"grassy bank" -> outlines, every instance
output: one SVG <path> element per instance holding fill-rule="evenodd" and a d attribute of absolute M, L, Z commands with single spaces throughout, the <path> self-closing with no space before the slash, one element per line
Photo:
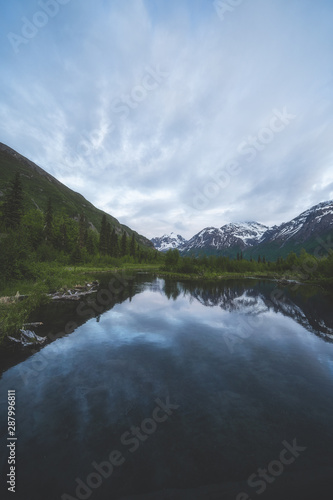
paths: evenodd
<path fill-rule="evenodd" d="M 259 272 L 255 273 L 247 272 L 248 273 L 230 272 L 221 273 L 214 272 L 200 273 L 202 274 L 192 273 L 182 273 L 171 271 L 164 271 L 164 270 L 157 273 L 159 277 L 167 277 L 184 281 L 203 280 L 210 281 L 208 280 L 236 279 L 252 279 L 273 280 L 278 283 L 287 284 L 286 281 L 295 282 L 299 284 L 316 286 L 320 288 L 325 292 L 331 294 L 333 293 L 333 278 L 314 278 L 304 279 L 304 275 L 299 273 L 295 273 Z"/>
<path fill-rule="evenodd" d="M 92 281 L 101 273 L 145 271 L 149 272 L 157 271 L 159 266 L 148 264 L 143 264 L 123 263 L 117 267 L 108 267 L 104 265 L 92 267 L 93 266 L 64 266 L 44 263 L 39 265 L 39 272 L 38 280 L 22 280 L 12 281 L 2 288 L 0 294 L 0 346 L 3 345 L 7 335 L 18 337 L 20 330 L 27 321 L 32 311 L 51 300 L 48 295 L 60 291 L 64 292 L 78 285 L 82 286 Z M 20 296 L 27 296 L 23 298 L 17 298 Z"/>
<path fill-rule="evenodd" d="M 172 271 L 160 270 L 158 273 L 159 276 L 164 277 L 168 277 L 176 279 L 189 280 L 194 280 L 192 279 L 201 280 L 230 279 L 252 278 L 261 279 L 268 279 L 281 280 L 283 279 L 299 281 L 301 276 L 282 273 L 272 272 L 214 272 L 184 273 Z"/>
<path fill-rule="evenodd" d="M 122 263 L 116 267 L 83 265 L 79 266 L 64 266 L 44 263 L 39 266 L 39 280 L 20 280 L 9 283 L 1 290 L 0 294 L 0 346 L 4 344 L 7 335 L 17 336 L 24 323 L 26 323 L 32 311 L 50 300 L 49 294 L 70 289 L 78 285 L 82 286 L 94 280 L 100 273 L 125 272 L 129 273 L 140 271 L 151 272 L 160 277 L 167 277 L 180 280 L 209 280 L 250 278 L 259 279 L 282 280 L 293 280 L 307 284 L 320 286 L 329 291 L 333 291 L 333 278 L 321 278 L 304 280 L 300 273 L 273 272 L 267 271 L 249 272 L 222 272 L 203 270 L 192 273 L 185 273 L 168 270 L 157 265 L 149 264 Z M 14 299 L 15 295 L 23 295 L 27 297 L 22 300 Z M 12 298 L 5 303 L 1 303 L 4 297 Z"/>

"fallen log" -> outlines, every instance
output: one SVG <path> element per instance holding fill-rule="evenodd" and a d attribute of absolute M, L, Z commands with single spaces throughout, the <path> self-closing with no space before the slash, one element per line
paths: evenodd
<path fill-rule="evenodd" d="M 14 337 L 8 336 L 8 339 L 17 343 L 19 343 L 25 347 L 34 345 L 39 344 L 43 344 L 47 339 L 47 337 L 41 337 L 36 335 L 35 332 L 28 330 L 21 329 L 20 331 L 21 335 L 19 339 Z"/>

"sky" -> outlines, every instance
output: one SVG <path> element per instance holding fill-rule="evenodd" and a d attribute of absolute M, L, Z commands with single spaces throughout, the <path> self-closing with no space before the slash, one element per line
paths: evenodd
<path fill-rule="evenodd" d="M 148 238 L 174 232 L 188 238 L 208 226 L 220 227 L 230 222 L 255 220 L 269 226 L 287 221 L 314 205 L 333 198 L 333 28 L 333 0 L 66 0 L 65 0 L 1 0 L 0 33 L 0 140 L 30 159 L 97 206 Z"/>

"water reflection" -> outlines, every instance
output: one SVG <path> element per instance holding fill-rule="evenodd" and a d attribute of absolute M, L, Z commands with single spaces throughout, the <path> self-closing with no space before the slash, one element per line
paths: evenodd
<path fill-rule="evenodd" d="M 257 489 L 248 484 L 248 478 L 260 468 L 265 467 L 278 457 L 285 441 L 306 447 L 306 451 L 266 488 L 260 499 L 293 499 L 319 498 L 323 488 L 331 482 L 333 457 L 333 433 L 332 428 L 333 346 L 318 336 L 330 340 L 328 330 L 332 328 L 328 298 L 300 288 L 296 293 L 286 287 L 284 297 L 273 294 L 275 283 L 248 280 L 213 283 L 179 282 L 139 275 L 109 302 L 104 292 L 80 304 L 81 317 L 77 310 L 78 304 L 64 304 L 64 317 L 58 305 L 57 312 L 44 311 L 47 327 L 65 334 L 23 362 L 6 371 L 0 382 L 0 405 L 5 415 L 7 389 L 15 389 L 17 394 L 18 466 L 20 480 L 16 499 L 67 499 L 80 498 L 76 492 L 78 477 L 85 485 L 95 466 L 107 460 L 112 449 L 121 452 L 126 461 L 89 493 L 81 491 L 81 497 L 101 500 L 134 499 L 166 499 L 235 500 L 243 491 L 251 498 L 257 498 Z M 164 422 L 152 423 L 152 416 L 158 400 L 178 406 Z M 133 451 L 133 432 L 142 432 L 142 427 L 147 430 L 139 439 L 139 446 Z M 4 478 L 6 471 L 6 450 L 1 448 L 1 470 Z M 78 325 L 67 333 L 64 328 L 70 320 Z M 105 277 L 100 290 L 109 290 L 109 278 Z M 3 419 L 0 425 L 1 435 L 6 436 L 6 426 Z M 47 324 L 50 319 L 56 326 Z"/>
<path fill-rule="evenodd" d="M 271 311 L 290 317 L 309 330 L 313 332 L 329 343 L 333 341 L 333 334 L 332 295 L 322 291 L 317 287 L 299 285 L 296 289 L 292 286 L 279 286 L 276 282 L 255 280 L 231 280 L 216 282 L 203 281 L 199 282 L 177 282 L 170 280 L 159 282 L 160 288 L 169 299 L 175 300 L 181 295 L 189 295 L 206 307 L 219 307 L 226 311 L 233 312 L 238 312 L 249 315 L 257 315 Z"/>

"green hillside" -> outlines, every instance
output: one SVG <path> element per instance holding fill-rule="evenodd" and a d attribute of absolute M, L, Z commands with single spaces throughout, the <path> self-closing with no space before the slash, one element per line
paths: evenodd
<path fill-rule="evenodd" d="M 19 172 L 24 193 L 24 205 L 25 210 L 37 208 L 44 212 L 46 211 L 48 200 L 51 199 L 54 213 L 61 212 L 65 212 L 70 218 L 76 218 L 82 213 L 84 214 L 91 225 L 100 231 L 102 217 L 105 212 L 97 208 L 78 193 L 72 190 L 63 184 L 32 162 L 4 144 L 0 143 L 0 204 L 15 174 Z M 120 224 L 118 220 L 110 215 L 106 214 L 107 220 L 119 235 L 125 230 L 130 237 L 134 233 L 136 241 L 142 245 L 152 248 L 152 243 L 146 238 L 124 225 Z"/>

